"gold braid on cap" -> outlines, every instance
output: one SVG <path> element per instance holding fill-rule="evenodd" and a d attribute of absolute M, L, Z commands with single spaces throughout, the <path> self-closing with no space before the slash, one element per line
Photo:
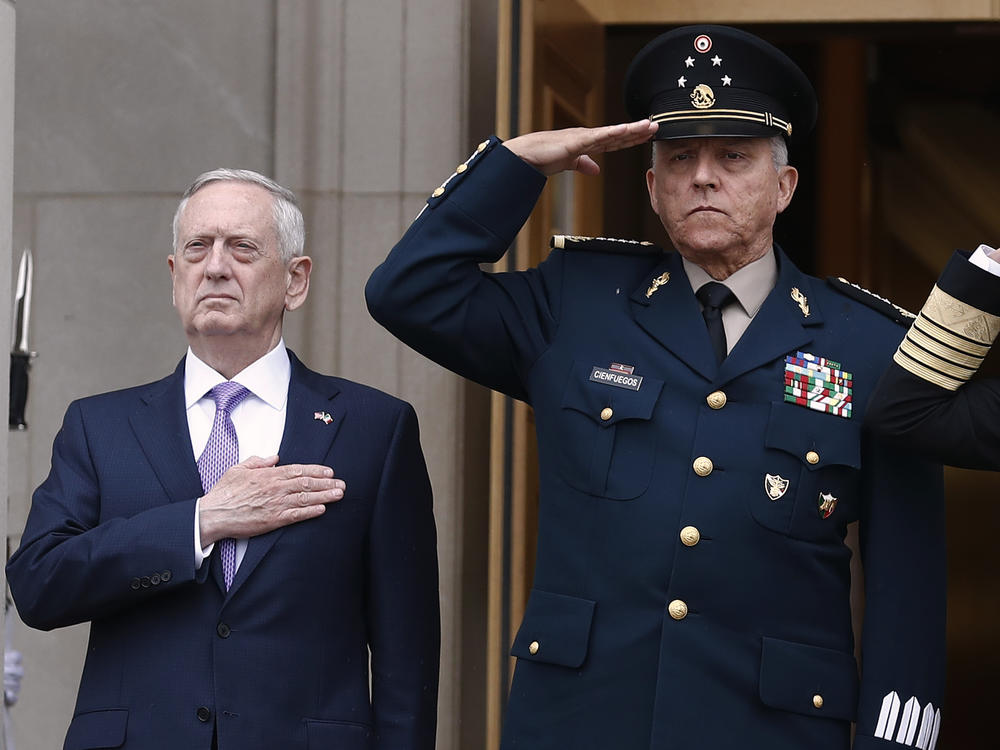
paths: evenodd
<path fill-rule="evenodd" d="M 666 123 L 692 120 L 715 119 L 750 121 L 783 130 L 790 137 L 792 133 L 792 124 L 767 112 L 758 112 L 734 109 L 715 109 L 693 110 L 681 110 L 650 115 L 649 119 L 656 123 Z"/>

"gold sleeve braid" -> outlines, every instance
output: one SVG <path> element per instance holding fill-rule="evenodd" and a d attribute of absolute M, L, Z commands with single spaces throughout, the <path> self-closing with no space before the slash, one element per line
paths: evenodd
<path fill-rule="evenodd" d="M 914 375 L 948 390 L 956 390 L 975 374 L 1000 331 L 1000 317 L 980 310 L 952 296 L 935 286 L 920 312 L 894 356 L 895 361 Z"/>

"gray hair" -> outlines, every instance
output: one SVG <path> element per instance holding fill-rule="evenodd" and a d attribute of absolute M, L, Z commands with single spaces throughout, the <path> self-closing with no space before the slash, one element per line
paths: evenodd
<path fill-rule="evenodd" d="M 191 196 L 210 183 L 227 181 L 245 183 L 260 186 L 273 196 L 272 207 L 281 260 L 286 264 L 294 258 L 303 255 L 305 239 L 304 219 L 297 199 L 294 193 L 266 176 L 250 170 L 240 169 L 219 168 L 199 175 L 184 192 L 173 218 L 173 248 L 177 251 L 181 216 Z"/>
<path fill-rule="evenodd" d="M 776 170 L 783 166 L 788 166 L 788 146 L 784 136 L 776 135 L 767 139 L 771 146 L 773 162 Z M 652 150 L 651 167 L 655 169 L 657 153 L 657 145 L 660 141 L 652 140 Z"/>

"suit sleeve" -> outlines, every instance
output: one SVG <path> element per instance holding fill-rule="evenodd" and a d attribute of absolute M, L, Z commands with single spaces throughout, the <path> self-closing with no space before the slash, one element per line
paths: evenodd
<path fill-rule="evenodd" d="M 378 750 L 433 750 L 435 743 L 440 641 L 440 626 L 436 540 L 431 488 L 420 446 L 416 414 L 408 404 L 399 415 L 385 461 L 370 531 L 369 548 L 368 619 L 371 630 L 372 698 Z"/>
<path fill-rule="evenodd" d="M 865 604 L 862 643 L 862 675 L 854 750 L 881 750 L 904 745 L 934 750 L 939 730 L 945 678 L 945 623 L 946 601 L 945 530 L 942 468 L 938 465 L 916 461 L 897 446 L 866 436 L 863 457 L 864 503 L 860 520 L 860 539 L 864 574 Z"/>
<path fill-rule="evenodd" d="M 526 401 L 525 373 L 545 349 L 556 323 L 558 304 L 559 257 L 554 252 L 554 258 L 529 271 L 497 274 L 482 272 L 479 264 L 496 262 L 503 256 L 529 215 L 545 183 L 545 177 L 492 138 L 435 193 L 384 262 L 373 272 L 366 286 L 366 300 L 372 316 L 398 338 L 437 363 L 472 380 Z"/>
<path fill-rule="evenodd" d="M 1000 470 L 1000 378 L 972 379 L 988 352 L 1000 328 L 1000 279 L 970 263 L 964 253 L 955 253 L 894 356 L 894 361 L 883 376 L 868 412 L 867 423 L 873 431 L 899 441 L 925 456 L 953 465 L 967 468 Z"/>
<path fill-rule="evenodd" d="M 196 498 L 180 502 L 162 504 L 128 518 L 101 519 L 101 477 L 89 450 L 85 416 L 79 401 L 72 403 L 53 445 L 52 465 L 48 477 L 34 493 L 21 544 L 6 566 L 11 592 L 22 620 L 30 626 L 46 630 L 102 618 L 126 607 L 138 606 L 150 597 L 162 595 L 196 579 L 205 580 L 209 565 L 195 572 L 192 533 Z"/>

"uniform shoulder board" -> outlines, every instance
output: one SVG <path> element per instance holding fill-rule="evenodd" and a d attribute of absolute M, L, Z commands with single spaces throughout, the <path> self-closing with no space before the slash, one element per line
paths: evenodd
<path fill-rule="evenodd" d="M 914 314 L 875 293 L 849 281 L 841 277 L 828 277 L 827 281 L 836 290 L 880 312 L 901 324 L 908 325 L 916 318 Z"/>
<path fill-rule="evenodd" d="M 650 242 L 614 238 L 574 236 L 570 235 L 553 235 L 550 240 L 550 247 L 554 249 L 576 250 L 635 255 L 656 255 L 662 253 L 661 248 Z"/>

